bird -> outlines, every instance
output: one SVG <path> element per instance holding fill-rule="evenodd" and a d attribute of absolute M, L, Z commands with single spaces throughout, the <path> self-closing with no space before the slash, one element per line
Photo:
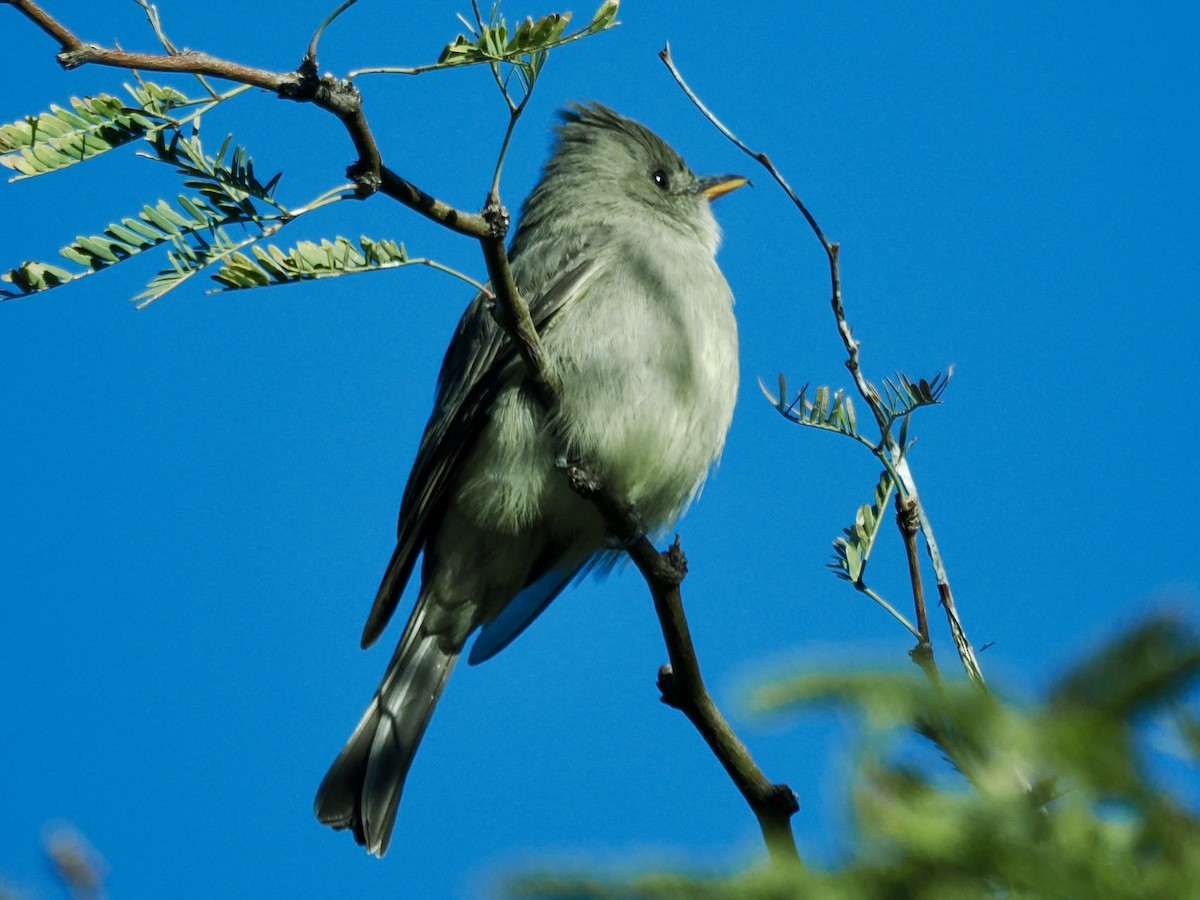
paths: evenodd
<path fill-rule="evenodd" d="M 561 111 L 553 150 L 524 206 L 508 252 L 511 270 L 562 386 L 554 406 L 545 409 L 523 362 L 495 317 L 487 293 L 480 293 L 465 311 L 444 356 L 433 409 L 401 502 L 397 542 L 361 636 L 364 649 L 381 636 L 422 553 L 421 590 L 374 698 L 318 788 L 313 808 L 320 823 L 347 830 L 372 854 L 383 857 L 391 840 L 404 783 L 437 701 L 470 636 L 478 630 L 468 663 L 479 664 L 507 647 L 567 585 L 589 571 L 610 569 L 620 555 L 594 505 L 573 491 L 562 469 L 565 460 L 580 460 L 630 504 L 651 534 L 669 529 L 699 491 L 724 446 L 738 391 L 738 341 L 731 289 L 714 261 L 722 236 L 709 202 L 747 183 L 740 175 L 697 177 L 676 151 L 650 129 L 598 103 L 572 103 Z"/>

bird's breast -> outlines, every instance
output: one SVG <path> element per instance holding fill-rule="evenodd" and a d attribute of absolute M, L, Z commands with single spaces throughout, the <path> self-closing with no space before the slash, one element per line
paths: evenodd
<path fill-rule="evenodd" d="M 630 251 L 591 284 L 582 300 L 563 312 L 563 319 L 547 336 L 547 349 L 560 368 L 564 388 L 559 410 L 553 421 L 571 453 L 597 468 L 652 527 L 668 527 L 696 492 L 721 451 L 733 411 L 738 382 L 737 335 L 729 289 L 711 257 L 701 253 L 686 261 L 665 261 L 650 249 Z"/>

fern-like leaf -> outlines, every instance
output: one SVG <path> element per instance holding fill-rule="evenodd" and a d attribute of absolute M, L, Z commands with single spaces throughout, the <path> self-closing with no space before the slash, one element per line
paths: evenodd
<path fill-rule="evenodd" d="M 175 90 L 140 81 L 136 87 L 126 86 L 140 105 L 139 134 L 147 139 L 154 153 L 141 155 L 173 166 L 196 195 L 179 195 L 177 207 L 163 201 L 110 225 L 100 234 L 80 236 L 60 252 L 67 260 L 85 268 L 75 272 L 40 261 L 28 261 L 0 277 L 9 287 L 0 286 L 0 300 L 52 289 L 168 243 L 167 264 L 135 299 L 141 308 L 214 264 L 223 263 L 251 244 L 268 237 L 299 216 L 353 195 L 342 187 L 326 192 L 305 207 L 289 210 L 273 197 L 280 178 L 279 174 L 264 182 L 255 173 L 253 161 L 246 149 L 227 136 L 214 156 L 207 155 L 197 130 L 186 136 L 180 130 L 181 123 L 233 94 L 217 95 L 194 102 Z M 404 250 L 396 245 L 366 241 L 345 264 L 396 264 Z M 8 133 L 11 141 L 25 140 L 29 154 L 56 153 L 45 133 L 25 139 L 23 130 L 14 126 Z M 167 119 L 172 110 L 185 103 L 197 106 L 183 121 Z M 111 120 L 123 106 L 113 97 L 101 104 Z M 60 116 L 56 120 L 79 131 L 90 120 Z M 224 229 L 234 225 L 244 227 L 244 235 L 232 236 Z M 59 138 L 67 134 L 57 124 L 50 127 Z M 321 265 L 336 264 L 326 256 Z M 270 260 L 270 254 L 256 258 Z"/>
<path fill-rule="evenodd" d="M 250 254 L 238 252 L 230 255 L 212 278 L 226 290 L 242 289 L 310 280 L 401 267 L 412 263 L 402 244 L 389 240 L 376 241 L 361 235 L 357 246 L 347 238 L 339 236 L 332 241 L 324 239 L 318 243 L 302 241 L 286 251 L 274 245 L 254 246 Z"/>
<path fill-rule="evenodd" d="M 505 20 L 501 17 L 490 23 L 484 23 L 476 33 L 473 29 L 470 37 L 461 34 L 443 49 L 438 61 L 440 65 L 448 67 L 485 63 L 518 62 L 532 53 L 547 51 L 558 44 L 571 17 L 570 13 L 561 14 L 555 13 L 536 20 L 527 17 L 510 36 Z"/>
<path fill-rule="evenodd" d="M 24 263 L 0 278 L 14 287 L 10 289 L 0 288 L 0 299 L 9 299 L 53 288 L 100 270 L 167 243 L 175 244 L 177 252 L 189 242 L 202 253 L 224 226 L 248 223 L 244 215 L 232 215 L 211 205 L 201 198 L 180 195 L 177 208 L 161 199 L 155 206 L 146 206 L 134 217 L 127 217 L 109 225 L 102 233 L 78 237 L 60 252 L 65 259 L 84 267 L 83 271 L 71 272 L 43 262 L 33 261 Z M 259 219 L 254 239 L 261 237 L 263 226 L 275 220 Z"/>
<path fill-rule="evenodd" d="M 857 591 L 867 596 L 896 619 L 909 633 L 920 640 L 920 633 L 902 613 L 864 582 L 865 569 L 882 524 L 884 511 L 894 489 L 894 483 L 891 473 L 886 469 L 882 472 L 875 489 L 872 503 L 860 506 L 852 526 L 843 530 L 843 534 L 833 541 L 833 558 L 828 565 L 838 577 L 851 583 Z"/>
<path fill-rule="evenodd" d="M 784 377 L 779 375 L 779 395 L 774 395 L 760 382 L 761 390 L 783 416 L 794 423 L 843 434 L 865 443 L 869 443 L 858 432 L 856 414 L 852 400 L 841 388 L 834 393 L 826 386 L 816 388 L 811 400 L 808 396 L 808 384 L 804 385 L 792 400 L 786 400 L 789 392 Z"/>
<path fill-rule="evenodd" d="M 48 263 L 30 261 L 0 276 L 0 281 L 14 285 L 14 290 L 0 288 L 0 299 L 7 299 L 50 289 L 70 281 L 77 276 L 66 270 Z"/>
<path fill-rule="evenodd" d="M 586 26 L 571 33 L 565 33 L 571 18 L 571 13 L 555 13 L 536 19 L 526 18 L 511 33 L 503 17 L 495 16 L 488 23 L 478 23 L 478 30 L 468 24 L 469 36 L 461 34 L 441 51 L 437 67 L 451 67 L 485 64 L 495 67 L 505 64 L 513 67 L 526 92 L 530 91 L 550 51 L 559 46 L 613 27 L 619 8 L 619 0 L 605 0 Z M 501 85 L 507 95 L 507 78 Z"/>
<path fill-rule="evenodd" d="M 207 204 L 201 199 L 181 195 L 178 200 L 182 213 L 163 200 L 153 207 L 145 206 L 136 218 L 127 218 L 108 226 L 102 234 L 78 238 L 72 244 L 60 251 L 64 257 L 93 269 L 100 269 L 167 242 L 171 242 L 189 234 L 208 231 L 243 220 L 242 217 L 230 216 Z"/>
<path fill-rule="evenodd" d="M 843 530 L 843 535 L 834 540 L 833 558 L 828 565 L 838 577 L 856 584 L 861 584 L 868 559 L 880 530 L 884 511 L 894 489 L 894 482 L 889 472 L 884 469 L 875 488 L 872 503 L 860 506 L 852 526 Z"/>
<path fill-rule="evenodd" d="M 71 98 L 68 108 L 52 104 L 49 111 L 0 127 L 0 165 L 17 173 L 13 180 L 37 176 L 62 169 L 143 137 L 157 124 L 141 110 L 128 107 L 119 99 L 106 93 L 95 97 Z"/>
<path fill-rule="evenodd" d="M 52 104 L 49 111 L 0 127 L 0 165 L 16 172 L 13 181 L 61 170 L 165 129 L 177 127 L 181 123 L 170 116 L 179 107 L 201 105 L 206 109 L 220 102 L 220 98 L 191 99 L 175 88 L 142 81 L 138 86 L 125 85 L 136 105 L 132 107 L 108 93 L 92 97 L 71 97 L 68 108 Z"/>
<path fill-rule="evenodd" d="M 266 227 L 261 233 L 253 233 L 239 240 L 233 239 L 222 227 L 209 232 L 195 232 L 186 237 L 181 236 L 172 240 L 172 249 L 167 253 L 168 263 L 133 300 L 138 309 L 142 309 L 215 264 L 222 263 L 248 246 L 272 234 L 283 226 L 284 222 L 278 221 Z"/>
<path fill-rule="evenodd" d="M 263 215 L 257 204 L 267 204 L 286 216 L 287 210 L 275 200 L 274 193 L 282 174 L 277 174 L 264 184 L 255 176 L 252 158 L 243 146 L 234 146 L 231 153 L 232 135 L 226 136 L 215 156 L 207 155 L 198 134 L 186 136 L 175 130 L 169 139 L 164 131 L 156 134 L 151 139 L 154 155 L 144 155 L 173 166 L 184 178 L 184 185 L 197 191 L 204 199 L 228 218 L 258 219 Z"/>
<path fill-rule="evenodd" d="M 944 373 L 937 373 L 932 380 L 920 379 L 914 382 L 901 372 L 897 372 L 894 378 L 884 378 L 883 402 L 891 421 L 907 416 L 920 407 L 939 404 L 953 372 L 953 365 Z"/>
<path fill-rule="evenodd" d="M 131 96 L 141 111 L 157 120 L 156 124 L 161 126 L 182 124 L 172 116 L 177 109 L 203 104 L 206 108 L 214 102 L 214 98 L 207 96 L 202 99 L 191 98 L 174 87 L 141 80 L 135 84 L 125 83 L 124 87 Z"/>

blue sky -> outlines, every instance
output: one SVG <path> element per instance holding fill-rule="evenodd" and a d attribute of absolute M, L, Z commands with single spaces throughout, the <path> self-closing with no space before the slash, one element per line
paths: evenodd
<path fill-rule="evenodd" d="M 692 566 L 684 595 L 707 681 L 768 775 L 800 793 L 795 829 L 804 855 L 833 861 L 843 846 L 848 723 L 826 713 L 783 724 L 747 713 L 747 687 L 789 666 L 906 665 L 907 634 L 825 570 L 831 542 L 874 486 L 873 461 L 850 442 L 786 425 L 760 396 L 756 380 L 845 384 L 822 252 L 784 197 L 692 109 L 655 56 L 667 38 L 692 85 L 744 140 L 770 153 L 841 248 L 846 303 L 870 376 L 956 369 L 943 407 L 918 416 L 912 464 L 945 554 L 963 618 L 990 680 L 1028 696 L 1122 624 L 1161 607 L 1197 611 L 1200 558 L 1193 546 L 1197 292 L 1200 20 L 1186 4 L 747 4 L 627 3 L 617 30 L 557 52 L 538 86 L 505 169 L 504 197 L 515 210 L 536 179 L 556 109 L 569 99 L 598 99 L 660 131 L 699 172 L 744 171 L 758 183 L 717 203 L 726 238 L 719 259 L 738 299 L 743 387 L 723 463 L 679 529 Z M 570 590 L 513 646 L 484 666 L 457 668 L 409 778 L 391 851 L 381 863 L 311 818 L 312 792 L 372 693 L 399 629 L 364 654 L 357 638 L 393 543 L 396 509 L 426 416 L 441 353 L 470 290 L 424 268 L 252 293 L 210 295 L 188 287 L 138 313 L 126 302 L 157 267 L 143 260 L 49 294 L 0 305 L 0 530 L 0 705 L 5 814 L 0 821 L 0 880 L 20 891 L 50 893 L 38 841 L 46 822 L 71 821 L 106 858 L 113 896 L 481 896 L 506 873 L 541 864 L 746 863 L 761 853 L 754 821 L 690 725 L 658 702 L 653 678 L 665 655 L 648 595 L 631 570 Z M 434 194 L 467 209 L 482 203 L 506 113 L 482 70 L 359 80 L 388 165 Z M 49 177 L 0 186 L 0 264 L 53 257 L 59 247 L 178 189 L 162 169 L 125 152 Z M 283 169 L 282 199 L 297 204 L 336 184 L 352 150 L 330 116 L 251 92 L 203 120 L 212 147 L 231 129 L 265 173 Z M 175 43 L 271 68 L 292 67 L 330 3 L 159 3 Z M 361 2 L 322 41 L 323 69 L 430 62 L 470 5 Z M 77 95 L 120 89 L 119 71 L 58 71 L 51 42 L 5 7 L 7 79 L 0 115 L 7 122 Z M 381 197 L 304 220 L 280 240 L 344 234 L 391 238 L 482 278 L 477 249 Z M 134 4 L 46 3 L 87 39 L 152 50 L 153 39 Z M 873 562 L 872 583 L 898 605 L 905 599 L 900 550 L 891 534 Z M 941 617 L 934 619 L 943 671 L 956 669 Z M 512 4 L 509 19 L 556 8 Z"/>

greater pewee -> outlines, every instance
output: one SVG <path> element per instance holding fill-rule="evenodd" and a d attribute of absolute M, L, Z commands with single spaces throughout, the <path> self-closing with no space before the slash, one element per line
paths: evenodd
<path fill-rule="evenodd" d="M 746 182 L 739 176 L 698 178 L 672 148 L 650 130 L 598 104 L 574 105 L 563 113 L 556 147 L 525 207 L 509 253 L 512 271 L 563 386 L 555 408 L 542 407 L 519 357 L 481 294 L 465 312 L 444 358 L 433 410 L 403 497 L 395 548 L 361 638 L 364 648 L 378 638 L 396 607 L 419 553 L 424 552 L 419 597 L 375 696 L 318 790 L 314 811 L 323 824 L 350 829 L 372 854 L 384 855 L 390 839 L 406 774 L 439 696 L 470 634 L 479 629 L 468 660 L 479 664 L 505 647 L 579 574 L 616 559 L 601 516 L 591 503 L 574 493 L 556 461 L 578 458 L 629 501 L 652 532 L 668 529 L 698 491 L 722 448 L 734 407 L 738 381 L 737 340 L 732 294 L 714 260 L 720 233 L 708 202 Z"/>

